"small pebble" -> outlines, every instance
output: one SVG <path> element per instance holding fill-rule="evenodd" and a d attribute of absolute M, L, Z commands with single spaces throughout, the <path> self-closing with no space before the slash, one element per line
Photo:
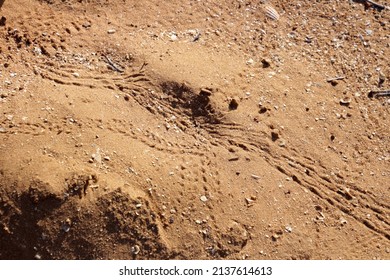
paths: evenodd
<path fill-rule="evenodd" d="M 247 65 L 253 65 L 254 64 L 254 60 L 251 58 L 247 60 L 249 61 L 246 62 Z"/>
<path fill-rule="evenodd" d="M 339 221 L 341 225 L 343 225 L 347 224 L 347 220 L 343 218 L 339 218 L 341 219 Z"/>
<path fill-rule="evenodd" d="M 229 110 L 235 110 L 237 109 L 239 104 L 238 103 L 236 100 L 236 99 L 233 98 L 230 102 L 229 105 Z"/>
<path fill-rule="evenodd" d="M 259 113 L 262 114 L 266 113 L 268 109 L 264 106 L 261 104 L 259 104 Z"/>
<path fill-rule="evenodd" d="M 207 197 L 203 195 L 203 196 L 200 197 L 200 200 L 203 202 L 207 202 L 208 200 L 208 198 Z"/>
<path fill-rule="evenodd" d="M 264 58 L 261 60 L 262 66 L 263 68 L 267 68 L 271 66 L 271 63 L 268 59 Z M 272 77 L 274 75 L 273 73 Z"/>
<path fill-rule="evenodd" d="M 67 218 L 61 228 L 62 228 L 62 230 L 66 233 L 70 231 L 71 224 L 71 220 L 68 218 Z"/>
<path fill-rule="evenodd" d="M 276 241 L 281 237 L 277 234 L 273 234 L 271 238 L 272 238 L 273 241 Z"/>
<path fill-rule="evenodd" d="M 277 129 L 275 129 L 271 131 L 271 137 L 272 141 L 277 141 L 275 140 L 279 139 L 279 130 Z"/>
<path fill-rule="evenodd" d="M 286 140 L 282 139 L 281 138 L 278 145 L 281 147 L 285 147 L 286 145 Z"/>
<path fill-rule="evenodd" d="M 117 31 L 114 29 L 110 29 L 106 32 L 109 34 L 113 34 Z"/>
<path fill-rule="evenodd" d="M 87 28 L 91 27 L 91 23 L 87 22 L 86 22 L 81 25 L 85 28 Z"/>

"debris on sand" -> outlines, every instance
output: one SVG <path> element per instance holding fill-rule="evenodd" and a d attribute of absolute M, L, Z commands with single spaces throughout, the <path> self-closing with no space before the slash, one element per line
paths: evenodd
<path fill-rule="evenodd" d="M 275 21 L 279 20 L 280 16 L 279 14 L 274 7 L 268 4 L 267 3 L 264 7 L 264 11 L 266 16 L 272 20 L 276 20 Z"/>
<path fill-rule="evenodd" d="M 355 258 L 388 258 L 389 236 L 388 197 L 390 131 L 388 120 L 390 100 L 390 73 L 388 32 L 389 12 L 381 8 L 387 0 L 363 1 L 264 0 L 254 1 L 157 1 L 12 0 L 2 7 L 0 19 L 0 45 L 0 259 L 238 259 Z"/>

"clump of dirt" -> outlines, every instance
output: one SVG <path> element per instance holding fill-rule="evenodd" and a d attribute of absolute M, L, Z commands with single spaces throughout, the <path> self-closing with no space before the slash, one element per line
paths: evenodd
<path fill-rule="evenodd" d="M 131 259 L 159 259 L 176 258 L 178 254 L 168 248 L 161 237 L 159 226 L 155 212 L 149 208 L 149 202 L 141 198 L 132 198 L 120 189 L 115 190 L 99 197 L 94 204 L 86 203 L 77 197 L 68 197 L 64 191 L 64 196 L 57 195 L 49 191 L 50 187 L 43 182 L 33 181 L 25 192 L 18 193 L 14 192 L 10 198 L 5 192 L 1 196 L 1 210 L 2 214 L 1 229 L 2 238 L 0 243 L 2 250 L 2 258 L 17 259 L 108 259 L 112 258 Z"/>
<path fill-rule="evenodd" d="M 208 123 L 215 124 L 220 122 L 219 118 L 223 114 L 216 112 L 211 103 L 210 97 L 212 94 L 211 90 L 206 89 L 202 89 L 198 94 L 186 84 L 179 84 L 176 82 L 165 82 L 161 84 L 162 92 L 168 96 L 166 100 L 171 107 L 185 114 L 186 116 L 195 121 Z"/>

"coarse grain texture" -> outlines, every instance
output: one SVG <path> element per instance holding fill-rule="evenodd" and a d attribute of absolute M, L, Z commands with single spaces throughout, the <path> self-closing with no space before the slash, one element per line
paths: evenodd
<path fill-rule="evenodd" d="M 0 50 L 0 259 L 390 259 L 390 157 L 389 96 L 382 93 L 390 90 L 389 11 L 363 5 L 365 1 L 253 1 L 207 0 L 201 1 L 65 0 L 15 0 L 6 2 L 1 8 Z M 264 5 L 270 5 L 274 11 L 265 12 Z"/>

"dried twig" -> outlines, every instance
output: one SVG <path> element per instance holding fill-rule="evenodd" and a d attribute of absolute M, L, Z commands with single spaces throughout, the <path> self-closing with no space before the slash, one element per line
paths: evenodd
<path fill-rule="evenodd" d="M 390 96 L 390 90 L 371 90 L 368 95 L 369 99 L 370 98 L 376 97 L 375 98 L 381 97 Z"/>
<path fill-rule="evenodd" d="M 386 9 L 390 9 L 388 6 L 382 5 L 373 1 L 369 0 L 363 0 L 366 2 L 372 5 L 376 8 L 380 10 Z"/>
<path fill-rule="evenodd" d="M 338 77 L 329 78 L 328 77 L 327 82 L 331 82 L 339 80 L 343 80 L 347 77 L 343 76 L 336 76 Z"/>
<path fill-rule="evenodd" d="M 327 82 L 331 83 L 331 85 L 335 86 L 337 85 L 339 80 L 343 80 L 347 77 L 343 76 L 336 76 L 338 77 L 329 78 L 328 77 Z"/>
<path fill-rule="evenodd" d="M 147 64 L 147 62 L 143 62 L 143 63 L 140 68 L 139 71 L 140 73 L 143 69 Z"/>
<path fill-rule="evenodd" d="M 124 70 L 119 68 L 110 58 L 103 54 L 103 56 L 105 59 L 108 65 L 115 71 L 122 73 L 124 72 Z"/>

